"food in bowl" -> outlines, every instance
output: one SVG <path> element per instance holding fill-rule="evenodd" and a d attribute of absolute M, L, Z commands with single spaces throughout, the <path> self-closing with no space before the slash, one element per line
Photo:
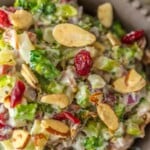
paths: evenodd
<path fill-rule="evenodd" d="M 83 13 L 83 8 L 77 4 L 75 0 L 40 0 L 34 1 L 16 0 L 14 6 L 10 7 L 3 6 L 0 10 L 0 95 L 0 142 L 3 150 L 13 150 L 17 149 L 30 150 L 46 150 L 50 149 L 55 150 L 71 149 L 78 150 L 125 150 L 129 148 L 134 140 L 139 137 L 144 137 L 144 132 L 145 126 L 150 122 L 150 87 L 142 65 L 146 40 L 146 33 L 141 29 L 127 33 L 123 28 L 119 22 L 113 19 L 113 9 L 111 3 L 106 3 L 99 6 L 97 12 L 97 18 Z"/>

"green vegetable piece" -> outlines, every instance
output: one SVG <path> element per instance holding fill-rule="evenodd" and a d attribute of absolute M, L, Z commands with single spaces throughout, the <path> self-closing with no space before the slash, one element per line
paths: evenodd
<path fill-rule="evenodd" d="M 42 50 L 34 50 L 30 52 L 30 67 L 36 72 L 40 75 L 44 77 L 44 78 L 48 80 L 52 80 L 58 77 L 59 73 L 59 72 L 56 67 L 55 67 L 47 57 L 47 55 L 46 51 Z"/>
<path fill-rule="evenodd" d="M 15 82 L 13 77 L 6 75 L 2 75 L 4 76 L 0 76 L 0 88 L 2 88 L 6 86 L 10 86 L 10 87 L 14 85 L 14 81 Z"/>
<path fill-rule="evenodd" d="M 85 108 L 89 106 L 90 105 L 89 100 L 89 96 L 90 92 L 89 91 L 88 86 L 83 83 L 81 83 L 80 82 L 78 91 L 76 95 L 77 104 L 81 106 L 83 108 Z"/>
<path fill-rule="evenodd" d="M 84 130 L 85 130 L 85 131 L 88 136 L 93 136 L 97 137 L 99 135 L 100 131 L 100 126 L 101 128 L 100 122 L 98 122 L 94 120 L 89 120 L 87 123 L 87 124 Z"/>
<path fill-rule="evenodd" d="M 14 115 L 15 119 L 22 120 L 27 120 L 32 121 L 34 119 L 37 107 L 37 104 L 25 104 L 27 105 L 21 104 L 22 105 L 18 105 L 15 109 L 15 117 Z"/>
<path fill-rule="evenodd" d="M 49 15 L 55 13 L 56 11 L 56 7 L 55 3 L 53 3 L 49 0 L 16 0 L 15 2 L 15 6 L 17 7 L 21 7 L 25 9 L 31 10 L 33 13 L 40 12 L 44 13 L 45 15 Z"/>
<path fill-rule="evenodd" d="M 68 17 L 72 17 L 77 15 L 77 9 L 69 4 L 63 4 L 65 5 L 60 5 L 57 10 L 56 14 L 57 16 Z"/>
<path fill-rule="evenodd" d="M 48 91 L 51 93 L 63 93 L 64 87 L 64 85 L 60 84 L 55 81 L 52 81 L 48 86 Z"/>
<path fill-rule="evenodd" d="M 38 107 L 37 105 L 37 111 L 42 112 L 48 113 L 52 113 L 53 111 L 53 109 L 50 104 L 41 103 L 37 103 Z"/>
<path fill-rule="evenodd" d="M 43 10 L 46 15 L 52 14 L 56 12 L 56 5 L 53 3 L 51 3 L 46 6 L 45 7 Z"/>
<path fill-rule="evenodd" d="M 120 66 L 118 62 L 114 60 L 104 56 L 102 56 L 97 60 L 96 65 L 96 67 L 100 69 L 101 70 L 108 72 L 114 73 L 118 71 L 120 68 Z"/>
<path fill-rule="evenodd" d="M 104 139 L 102 137 L 98 137 L 92 136 L 91 137 L 87 137 L 84 142 L 84 146 L 86 150 L 97 150 L 97 148 L 101 148 L 99 147 L 103 146 L 104 142 Z"/>
<path fill-rule="evenodd" d="M 137 51 L 135 48 L 125 47 L 127 48 L 123 47 L 115 46 L 117 47 L 113 47 L 113 53 L 112 53 L 114 58 L 120 60 L 124 61 L 123 62 L 127 61 L 128 62 L 134 59 L 135 57 L 135 55 Z"/>
<path fill-rule="evenodd" d="M 36 36 L 37 34 L 37 38 L 40 40 L 42 40 L 43 36 L 42 30 L 39 28 L 35 30 Z"/>
<path fill-rule="evenodd" d="M 16 0 L 14 4 L 15 7 L 21 7 L 25 9 L 30 9 L 34 7 L 35 7 L 36 3 L 36 1 L 34 0 Z"/>
<path fill-rule="evenodd" d="M 136 137 L 141 135 L 142 133 L 138 125 L 134 123 L 128 123 L 127 128 L 127 132 L 129 135 L 136 136 Z"/>
<path fill-rule="evenodd" d="M 117 37 L 121 38 L 122 36 L 126 34 L 126 33 L 121 24 L 119 23 L 121 22 L 115 21 L 113 24 L 112 29 L 113 33 L 117 35 Z"/>
<path fill-rule="evenodd" d="M 125 105 L 124 105 L 120 103 L 119 103 L 115 105 L 114 108 L 115 113 L 118 117 L 118 118 L 122 119 L 125 112 Z"/>

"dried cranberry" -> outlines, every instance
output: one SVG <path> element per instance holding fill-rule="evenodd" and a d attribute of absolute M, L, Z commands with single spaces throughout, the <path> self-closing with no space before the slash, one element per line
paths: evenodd
<path fill-rule="evenodd" d="M 89 52 L 85 50 L 80 51 L 75 57 L 74 62 L 74 63 L 76 70 L 77 74 L 81 76 L 85 76 L 88 75 L 91 69 L 92 65 L 92 59 Z"/>
<path fill-rule="evenodd" d="M 71 121 L 72 123 L 76 124 L 80 124 L 80 122 L 79 118 L 78 118 L 69 112 L 62 112 L 60 113 L 55 115 L 54 118 L 54 119 L 58 120 L 62 120 L 60 121 L 65 120 L 66 120 L 66 119 Z"/>
<path fill-rule="evenodd" d="M 10 105 L 12 108 L 21 103 L 22 98 L 25 90 L 25 86 L 23 82 L 21 81 L 17 81 L 12 91 L 10 98 Z"/>
<path fill-rule="evenodd" d="M 8 15 L 5 11 L 1 10 L 0 11 L 0 25 L 3 27 L 10 27 L 11 25 L 10 21 L 9 20 Z"/>
<path fill-rule="evenodd" d="M 136 41 L 142 38 L 143 36 L 144 38 L 145 32 L 144 34 L 144 30 L 139 30 L 137 31 L 133 31 L 123 36 L 121 40 L 122 40 L 122 43 L 129 44 L 131 44 Z"/>

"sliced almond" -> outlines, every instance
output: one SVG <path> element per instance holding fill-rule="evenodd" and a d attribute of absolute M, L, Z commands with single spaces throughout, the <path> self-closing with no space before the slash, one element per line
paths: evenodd
<path fill-rule="evenodd" d="M 29 64 L 30 60 L 30 51 L 35 49 L 35 48 L 31 41 L 27 32 L 23 32 L 23 33 L 18 35 L 18 47 L 19 53 L 22 59 L 28 64 Z"/>
<path fill-rule="evenodd" d="M 56 135 L 67 136 L 69 135 L 69 131 L 70 131 L 69 127 L 64 123 L 60 121 L 52 119 L 44 119 L 46 120 L 42 120 L 41 123 L 41 127 L 45 129 L 49 132 Z"/>
<path fill-rule="evenodd" d="M 97 15 L 100 21 L 100 23 L 103 23 L 101 24 L 108 28 L 111 27 L 111 26 L 113 22 L 113 9 L 111 3 L 105 3 L 99 6 L 97 11 Z"/>
<path fill-rule="evenodd" d="M 22 75 L 25 79 L 29 85 L 36 89 L 37 88 L 38 88 L 37 84 L 38 86 L 38 80 L 34 74 L 26 64 L 22 64 L 21 75 L 22 73 Z"/>
<path fill-rule="evenodd" d="M 64 108 L 68 106 L 69 105 L 69 101 L 68 97 L 64 94 L 48 94 L 50 95 L 46 95 L 41 98 L 41 102 L 50 104 L 55 105 L 61 108 Z"/>
<path fill-rule="evenodd" d="M 27 144 L 30 138 L 30 136 L 28 132 L 24 130 L 18 129 L 17 129 L 13 131 L 12 139 L 12 143 L 14 147 L 14 148 L 19 149 L 23 149 Z"/>
<path fill-rule="evenodd" d="M 108 104 L 99 103 L 97 106 L 97 112 L 100 118 L 106 125 L 109 129 L 113 131 L 118 129 L 119 125 L 119 123 L 118 119 L 116 115 L 112 109 Z"/>
<path fill-rule="evenodd" d="M 11 13 L 9 16 L 11 22 L 14 26 L 15 28 L 20 29 L 28 29 L 33 23 L 33 19 L 32 14 L 27 11 L 23 10 L 16 10 L 15 13 Z"/>
<path fill-rule="evenodd" d="M 127 75 L 126 78 L 125 82 L 126 81 L 127 86 L 132 86 L 138 83 L 142 78 L 143 77 L 139 74 L 133 69 L 131 69 Z"/>
<path fill-rule="evenodd" d="M 44 147 L 45 146 L 47 142 L 47 138 L 44 134 L 40 133 L 41 134 L 37 134 L 33 136 L 34 145 L 37 147 Z"/>
<path fill-rule="evenodd" d="M 106 36 L 113 47 L 114 46 L 120 46 L 121 44 L 121 43 L 117 37 L 111 33 L 109 32 Z"/>
<path fill-rule="evenodd" d="M 130 70 L 128 74 L 122 77 L 117 79 L 117 80 L 113 82 L 114 89 L 118 92 L 123 93 L 128 93 L 138 91 L 142 89 L 146 84 L 146 82 L 144 78 L 134 70 Z"/>
<path fill-rule="evenodd" d="M 53 32 L 53 36 L 57 42 L 65 46 L 70 47 L 80 47 L 89 45 L 95 42 L 96 40 L 96 36 L 91 33 L 79 27 L 79 26 L 67 23 L 63 23 L 65 24 L 59 24 L 54 27 Z"/>
<path fill-rule="evenodd" d="M 141 79 L 139 82 L 129 89 L 133 90 L 134 88 L 134 91 L 138 91 L 142 89 L 142 88 L 146 86 L 146 82 L 145 79 Z"/>

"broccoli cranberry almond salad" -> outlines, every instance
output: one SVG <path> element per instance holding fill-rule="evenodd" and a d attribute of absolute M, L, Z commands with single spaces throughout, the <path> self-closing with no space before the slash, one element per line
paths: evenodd
<path fill-rule="evenodd" d="M 142 61 L 146 44 L 145 32 L 141 29 L 128 33 L 124 30 L 119 22 L 113 20 L 113 9 L 111 3 L 105 3 L 99 6 L 97 12 L 97 18 L 83 13 L 83 7 L 78 5 L 75 0 L 16 0 L 14 6 L 10 7 L 4 6 L 0 8 L 0 142 L 2 146 L 2 150 L 125 150 L 130 147 L 135 138 L 144 137 L 144 131 L 145 127 L 150 121 L 150 88 L 142 65 Z"/>

